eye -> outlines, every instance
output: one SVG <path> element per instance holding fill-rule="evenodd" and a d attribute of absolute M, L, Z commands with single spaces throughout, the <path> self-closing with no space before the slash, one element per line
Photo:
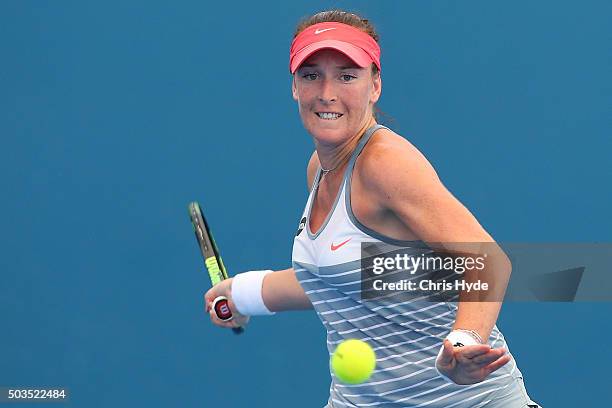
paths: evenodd
<path fill-rule="evenodd" d="M 316 79 L 317 75 L 316 73 L 306 73 L 308 74 L 304 74 L 302 77 L 310 81 Z"/>
<path fill-rule="evenodd" d="M 349 82 L 357 77 L 354 76 L 349 74 L 342 74 L 341 77 L 344 82 Z"/>

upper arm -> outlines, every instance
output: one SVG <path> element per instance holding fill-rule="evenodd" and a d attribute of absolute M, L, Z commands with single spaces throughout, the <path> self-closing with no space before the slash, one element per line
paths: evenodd
<path fill-rule="evenodd" d="M 312 154 L 308 164 L 307 171 L 307 180 L 308 190 L 310 190 L 314 181 L 314 179 L 316 175 L 317 168 L 319 167 L 319 163 L 318 156 L 316 150 L 312 153 Z"/>
<path fill-rule="evenodd" d="M 374 145 L 363 166 L 364 179 L 372 196 L 380 209 L 391 212 L 422 240 L 435 250 L 441 250 L 443 254 L 466 256 L 487 256 L 484 272 L 476 268 L 466 272 L 466 280 L 482 280 L 490 286 L 483 292 L 475 291 L 471 293 L 461 292 L 459 310 L 456 317 L 456 325 L 479 328 L 479 332 L 485 336 L 489 335 L 497 317 L 500 303 L 504 296 L 512 267 L 510 260 L 466 207 L 443 185 L 433 167 L 417 149 L 406 141 L 391 141 L 391 143 Z M 474 299 L 483 300 L 474 303 Z"/>
<path fill-rule="evenodd" d="M 432 243 L 459 242 L 489 242 L 493 240 L 466 207 L 450 193 L 440 180 L 434 169 L 424 156 L 406 140 L 402 139 L 373 145 L 364 164 L 364 179 L 369 189 L 375 192 L 380 208 L 390 211 L 423 241 Z"/>

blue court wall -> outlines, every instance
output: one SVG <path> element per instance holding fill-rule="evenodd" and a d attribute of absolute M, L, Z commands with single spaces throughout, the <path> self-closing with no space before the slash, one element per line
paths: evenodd
<path fill-rule="evenodd" d="M 0 322 L 0 386 L 65 386 L 71 390 L 70 407 L 217 407 L 319 407 L 326 401 L 329 383 L 325 332 L 313 312 L 299 312 L 254 319 L 242 338 L 212 326 L 202 309 L 202 295 L 209 287 L 187 218 L 186 203 L 198 199 L 205 207 L 231 273 L 260 268 L 283 269 L 290 265 L 292 239 L 307 196 L 305 169 L 314 144 L 302 125 L 289 88 L 288 51 L 294 26 L 301 17 L 333 6 L 364 13 L 379 29 L 383 54 L 383 92 L 379 107 L 391 117 L 385 123 L 417 146 L 430 159 L 443 181 L 497 240 L 518 242 L 609 242 L 612 238 L 610 171 L 611 5 L 603 1 L 549 1 L 215 2 L 106 1 L 100 2 L 3 1 L 0 5 Z M 552 304 L 505 304 L 499 320 L 533 398 L 548 407 L 571 407 L 608 400 L 610 354 L 606 350 L 612 306 L 608 303 Z"/>

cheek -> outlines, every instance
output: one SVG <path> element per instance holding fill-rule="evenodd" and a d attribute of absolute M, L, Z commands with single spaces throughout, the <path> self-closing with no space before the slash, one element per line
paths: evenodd
<path fill-rule="evenodd" d="M 367 109 L 369 105 L 370 99 L 370 92 L 368 88 L 365 87 L 363 88 L 351 90 L 351 92 L 348 96 L 346 100 L 347 104 L 352 110 L 361 112 Z"/>
<path fill-rule="evenodd" d="M 300 107 L 308 103 L 309 98 L 309 94 L 308 93 L 305 89 L 301 88 L 297 88 L 294 92 L 293 94 L 294 98 Z"/>

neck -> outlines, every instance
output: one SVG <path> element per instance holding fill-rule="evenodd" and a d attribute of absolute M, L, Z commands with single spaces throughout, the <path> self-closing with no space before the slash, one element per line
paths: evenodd
<path fill-rule="evenodd" d="M 343 166 L 351 155 L 358 143 L 361 135 L 370 127 L 377 123 L 373 116 L 359 129 L 359 130 L 348 139 L 339 145 L 324 145 L 317 143 L 315 138 L 315 144 L 319 161 L 323 170 L 331 172 Z"/>

